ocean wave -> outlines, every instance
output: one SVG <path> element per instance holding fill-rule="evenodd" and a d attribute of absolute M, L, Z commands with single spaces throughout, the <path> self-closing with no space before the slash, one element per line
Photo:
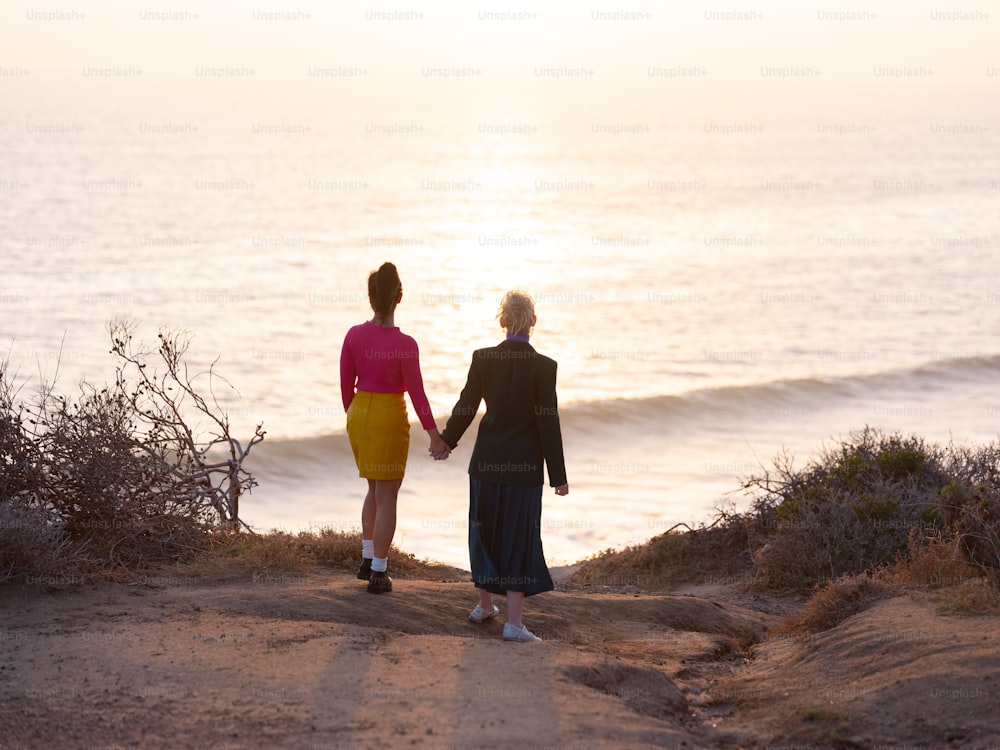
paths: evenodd
<path fill-rule="evenodd" d="M 845 406 L 862 399 L 898 398 L 971 385 L 995 383 L 1000 371 L 1000 354 L 980 356 L 943 358 L 908 367 L 849 376 L 774 379 L 767 382 L 698 389 L 682 393 L 638 398 L 617 398 L 565 404 L 559 407 L 563 432 L 585 439 L 589 436 L 605 438 L 609 431 L 640 438 L 644 435 L 682 430 L 715 429 L 722 423 L 810 420 L 818 411 Z M 311 479 L 317 467 L 353 466 L 353 456 L 345 433 L 340 432 L 313 437 L 268 440 L 256 447 L 248 466 L 269 476 Z M 415 439 L 420 432 L 419 423 L 411 424 L 411 447 L 422 448 L 423 443 Z M 466 442 L 478 427 L 478 416 L 467 432 Z"/>
<path fill-rule="evenodd" d="M 576 426 L 584 430 L 603 428 L 620 424 L 627 427 L 646 422 L 666 423 L 667 418 L 689 425 L 694 421 L 721 415 L 744 416 L 755 419 L 800 417 L 820 409 L 832 408 L 859 399 L 899 396 L 978 383 L 984 384 L 995 383 L 1000 371 L 1000 353 L 980 356 L 942 358 L 912 366 L 847 376 L 780 378 L 765 382 L 698 389 L 682 393 L 641 398 L 627 398 L 585 402 L 562 407 L 560 411 L 564 428 Z"/>
<path fill-rule="evenodd" d="M 318 436 L 288 439 L 268 439 L 256 446 L 245 462 L 246 468 L 252 473 L 268 477 L 311 482 L 316 479 L 317 469 L 331 468 L 353 463 L 353 455 L 345 432 Z"/>

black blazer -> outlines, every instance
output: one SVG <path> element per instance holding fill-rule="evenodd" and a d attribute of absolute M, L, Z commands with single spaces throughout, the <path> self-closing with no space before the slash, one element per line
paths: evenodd
<path fill-rule="evenodd" d="M 497 346 L 474 351 L 467 381 L 442 434 L 444 441 L 454 448 L 475 417 L 481 400 L 485 400 L 487 409 L 481 421 L 469 468 L 470 477 L 497 484 L 534 487 L 544 485 L 543 462 L 547 467 L 551 486 L 557 487 L 567 483 L 556 393 L 557 362 L 536 352 L 530 344 L 506 339 Z"/>

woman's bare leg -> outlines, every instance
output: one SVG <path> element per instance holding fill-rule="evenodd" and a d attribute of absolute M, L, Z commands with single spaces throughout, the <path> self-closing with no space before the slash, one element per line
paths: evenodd
<path fill-rule="evenodd" d="M 375 480 L 374 494 L 375 516 L 373 527 L 374 552 L 375 558 L 386 558 L 394 536 L 397 513 L 396 508 L 398 493 L 401 485 L 402 479 L 396 480 Z"/>
<path fill-rule="evenodd" d="M 368 479 L 368 490 L 364 500 L 362 511 L 362 540 L 373 539 L 376 516 L 375 491 L 376 480 Z"/>
<path fill-rule="evenodd" d="M 507 622 L 518 628 L 523 627 L 522 619 L 524 606 L 524 601 L 525 597 L 523 592 L 507 591 Z"/>

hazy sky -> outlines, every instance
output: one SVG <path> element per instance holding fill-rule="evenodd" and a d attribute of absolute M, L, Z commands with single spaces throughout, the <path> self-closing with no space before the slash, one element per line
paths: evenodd
<path fill-rule="evenodd" d="M 870 111 L 983 109 L 1000 99 L 1000 56 L 996 52 L 998 14 L 942 2 L 763 2 L 759 3 L 571 2 L 299 2 L 262 4 L 253 2 L 166 3 L 93 0 L 73 3 L 5 3 L 0 14 L 0 96 L 5 103 L 137 101 L 190 102 L 229 100 L 273 104 L 279 110 L 311 106 L 433 112 L 474 108 L 557 117 L 576 111 L 672 116 L 688 108 L 741 116 L 794 114 L 818 108 L 852 117 Z"/>

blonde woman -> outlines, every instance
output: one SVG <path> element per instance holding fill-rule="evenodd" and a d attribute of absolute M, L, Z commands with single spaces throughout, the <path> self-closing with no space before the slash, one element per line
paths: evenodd
<path fill-rule="evenodd" d="M 421 424 L 431 438 L 429 452 L 437 459 L 447 458 L 449 450 L 439 435 L 423 385 L 416 341 L 395 326 L 394 311 L 402 299 L 402 285 L 395 266 L 388 262 L 369 274 L 368 287 L 373 316 L 371 320 L 352 327 L 346 334 L 341 353 L 340 368 L 342 397 L 347 416 L 347 431 L 360 476 L 369 482 L 362 510 L 362 563 L 358 573 L 358 579 L 368 580 L 368 593 L 384 593 L 392 591 L 392 581 L 387 572 L 387 559 L 396 526 L 398 494 L 405 471 L 409 442 L 409 423 L 403 393 L 407 391 Z"/>
<path fill-rule="evenodd" d="M 473 582 L 479 593 L 479 602 L 468 618 L 478 624 L 500 615 L 492 596 L 501 594 L 507 597 L 507 619 L 503 633 L 504 640 L 520 642 L 540 641 L 523 623 L 524 598 L 554 589 L 544 557 L 540 535 L 544 463 L 556 495 L 567 495 L 568 489 L 556 395 L 556 361 L 537 353 L 528 341 L 536 320 L 532 297 L 516 289 L 504 295 L 497 318 L 507 337 L 499 345 L 474 351 L 466 384 L 441 437 L 453 450 L 473 419 L 482 400 L 487 404 L 470 460 L 469 548 Z"/>

